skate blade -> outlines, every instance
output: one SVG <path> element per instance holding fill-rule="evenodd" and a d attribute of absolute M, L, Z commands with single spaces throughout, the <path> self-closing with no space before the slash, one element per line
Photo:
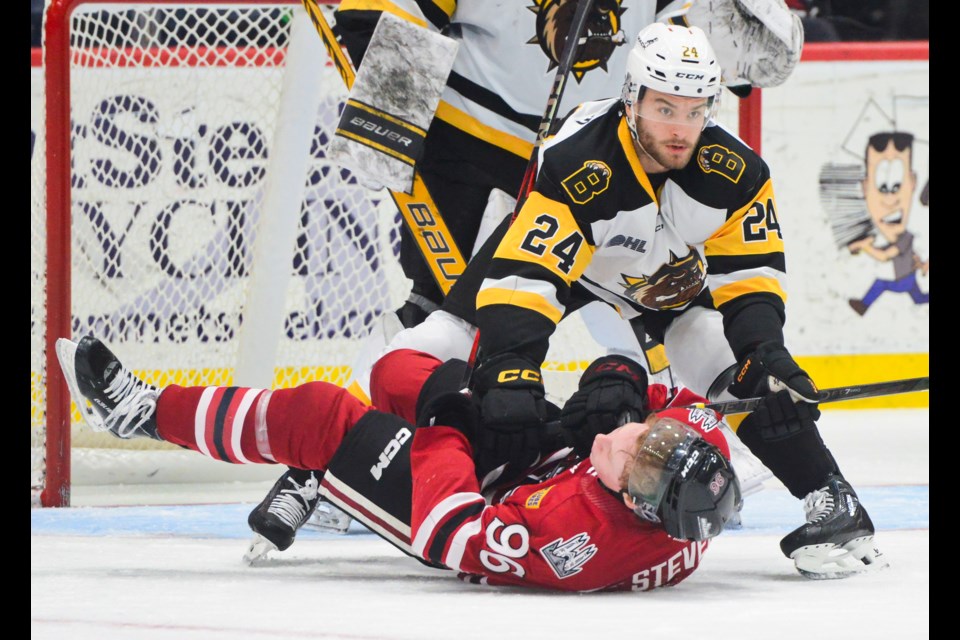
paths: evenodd
<path fill-rule="evenodd" d="M 322 502 L 317 505 L 317 507 L 314 512 L 303 525 L 304 528 L 319 531 L 325 533 L 331 533 L 341 535 L 348 533 L 353 518 L 333 505 Z"/>
<path fill-rule="evenodd" d="M 109 431 L 102 418 L 92 409 L 79 389 L 76 377 L 75 358 L 77 343 L 65 338 L 58 338 L 55 344 L 55 349 L 59 363 L 73 401 L 85 422 L 93 431 L 100 432 Z"/>
<path fill-rule="evenodd" d="M 865 536 L 853 539 L 842 545 L 831 544 L 811 545 L 798 548 L 789 556 L 794 560 L 797 571 L 806 578 L 814 580 L 840 579 L 862 574 L 871 573 L 887 568 L 889 564 L 875 545 L 873 536 Z"/>
<path fill-rule="evenodd" d="M 249 566 L 252 566 L 262 562 L 267 559 L 269 552 L 277 550 L 277 546 L 266 538 L 259 534 L 255 534 L 254 538 L 249 545 L 247 550 L 243 557 L 243 561 Z"/>

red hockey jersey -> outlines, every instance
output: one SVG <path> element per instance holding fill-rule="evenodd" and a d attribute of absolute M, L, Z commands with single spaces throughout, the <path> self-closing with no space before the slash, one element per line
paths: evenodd
<path fill-rule="evenodd" d="M 560 460 L 544 472 L 542 482 L 518 486 L 490 504 L 479 491 L 469 444 L 462 434 L 451 428 L 436 426 L 416 430 L 411 455 L 413 477 L 412 548 L 423 558 L 460 572 L 462 579 L 493 585 L 513 585 L 571 591 L 645 590 L 679 583 L 697 568 L 710 541 L 692 542 L 671 539 L 659 525 L 643 521 L 626 508 L 621 499 L 601 485 L 589 460 Z M 659 413 L 680 420 L 698 430 L 729 458 L 729 451 L 715 412 L 698 409 L 667 408 Z M 684 389 L 670 402 L 675 408 L 704 400 Z M 651 407 L 662 407 L 667 394 L 661 384 L 650 386 Z"/>

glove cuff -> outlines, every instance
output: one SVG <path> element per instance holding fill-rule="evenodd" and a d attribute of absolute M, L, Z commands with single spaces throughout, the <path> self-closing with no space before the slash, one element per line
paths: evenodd
<path fill-rule="evenodd" d="M 578 388 L 582 389 L 592 381 L 600 377 L 613 377 L 632 382 L 638 391 L 645 394 L 648 386 L 648 378 L 645 369 L 636 361 L 621 355 L 607 355 L 596 359 L 589 365 L 580 378 Z"/>
<path fill-rule="evenodd" d="M 738 367 L 729 389 L 731 394 L 739 398 L 758 396 L 788 388 L 794 393 L 796 399 L 802 399 L 806 402 L 817 402 L 818 390 L 810 377 L 795 361 L 783 344 L 773 341 L 766 341 L 757 345 L 753 351 L 738 363 Z M 774 384 L 776 380 L 783 384 Z"/>
<path fill-rule="evenodd" d="M 496 356 L 488 360 L 483 361 L 476 369 L 474 377 L 477 389 L 481 395 L 494 388 L 519 389 L 534 389 L 543 391 L 543 384 L 540 366 L 526 358 L 515 354 L 509 353 Z"/>

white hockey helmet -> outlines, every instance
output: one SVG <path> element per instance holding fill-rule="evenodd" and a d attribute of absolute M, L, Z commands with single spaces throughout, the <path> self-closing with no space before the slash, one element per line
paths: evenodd
<path fill-rule="evenodd" d="M 645 87 L 664 93 L 684 97 L 700 97 L 708 99 L 708 116 L 712 116 L 718 105 L 721 88 L 721 71 L 716 55 L 705 34 L 699 27 L 686 27 L 655 22 L 640 31 L 627 59 L 625 80 L 622 93 L 623 102 L 631 108 L 642 99 Z M 633 118 L 627 118 L 632 131 L 634 127 Z M 704 125 L 709 118 L 704 119 Z"/>

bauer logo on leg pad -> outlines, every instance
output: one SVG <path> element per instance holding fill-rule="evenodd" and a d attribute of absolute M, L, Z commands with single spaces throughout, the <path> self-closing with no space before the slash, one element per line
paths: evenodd
<path fill-rule="evenodd" d="M 426 132 L 422 129 L 373 107 L 354 100 L 348 100 L 344 108 L 336 134 L 377 150 L 412 166 L 421 155 Z"/>

